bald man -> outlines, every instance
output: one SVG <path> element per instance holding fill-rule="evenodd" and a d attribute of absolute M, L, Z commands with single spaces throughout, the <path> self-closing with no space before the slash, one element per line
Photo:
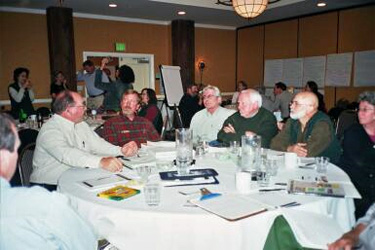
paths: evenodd
<path fill-rule="evenodd" d="M 341 149 L 338 141 L 336 138 L 333 126 L 329 117 L 322 112 L 318 110 L 318 99 L 315 94 L 308 92 L 299 92 L 294 98 L 290 105 L 291 110 L 290 115 L 291 119 L 288 120 L 284 128 L 271 142 L 271 149 L 289 152 L 294 152 L 301 157 L 305 157 L 328 156 L 333 163 L 337 162 L 341 153 Z"/>
<path fill-rule="evenodd" d="M 221 130 L 218 132 L 218 140 L 222 142 L 228 143 L 231 141 L 241 141 L 241 135 L 261 135 L 262 147 L 269 148 L 271 140 L 277 133 L 276 117 L 270 112 L 262 107 L 262 97 L 255 89 L 247 89 L 240 92 L 238 100 L 238 111 L 226 119 Z"/>

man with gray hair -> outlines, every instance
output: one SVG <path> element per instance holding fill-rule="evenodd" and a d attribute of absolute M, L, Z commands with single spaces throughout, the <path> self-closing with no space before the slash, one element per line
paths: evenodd
<path fill-rule="evenodd" d="M 224 123 L 223 127 L 218 134 L 218 140 L 227 143 L 231 141 L 241 141 L 241 136 L 245 134 L 249 136 L 257 134 L 261 136 L 262 143 L 262 147 L 268 148 L 270 144 L 271 139 L 276 135 L 278 130 L 277 127 L 276 119 L 272 113 L 262 107 L 262 97 L 256 90 L 250 89 L 241 91 L 238 101 L 238 111 L 228 118 Z"/>
<path fill-rule="evenodd" d="M 215 86 L 209 85 L 203 89 L 203 103 L 206 108 L 198 112 L 193 116 L 190 126 L 190 128 L 193 132 L 193 140 L 195 144 L 198 140 L 205 141 L 212 141 L 217 139 L 217 134 L 221 128 L 225 120 L 236 111 L 227 109 L 220 106 L 222 99 L 220 94 L 220 90 Z"/>

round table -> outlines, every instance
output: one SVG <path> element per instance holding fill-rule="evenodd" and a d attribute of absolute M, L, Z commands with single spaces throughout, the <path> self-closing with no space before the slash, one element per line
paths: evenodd
<path fill-rule="evenodd" d="M 292 197 L 302 205 L 294 207 L 269 211 L 234 222 L 230 222 L 213 214 L 196 207 L 184 207 L 189 197 L 182 195 L 178 191 L 190 192 L 199 190 L 202 186 L 176 187 L 161 187 L 161 202 L 159 206 L 153 207 L 147 206 L 144 200 L 143 193 L 121 201 L 113 201 L 97 197 L 98 190 L 92 191 L 82 186 L 79 182 L 113 174 L 100 169 L 71 169 L 63 174 L 59 181 L 58 186 L 59 191 L 70 197 L 72 205 L 80 215 L 86 219 L 93 227 L 98 235 L 105 238 L 120 249 L 158 249 L 162 250 L 173 249 L 185 250 L 198 249 L 262 249 L 275 217 L 288 211 L 300 211 L 308 220 L 309 214 L 314 215 L 324 216 L 328 219 L 334 219 L 338 224 L 342 232 L 348 231 L 355 223 L 353 198 L 339 198 L 298 195 Z M 214 168 L 218 173 L 219 185 L 208 185 L 204 186 L 213 192 L 227 193 L 235 192 L 235 174 L 238 168 L 232 159 L 217 159 L 218 154 L 209 154 L 197 159 L 196 168 Z M 330 181 L 345 183 L 345 189 L 354 196 L 358 194 L 347 175 L 341 169 L 331 164 L 328 169 L 327 176 Z M 290 179 L 314 174 L 315 170 L 303 169 L 298 168 L 289 170 L 280 165 L 278 175 L 270 182 L 286 182 Z M 136 172 L 124 168 L 123 175 L 131 177 L 136 176 Z M 291 196 L 284 191 L 279 191 L 282 195 Z"/>

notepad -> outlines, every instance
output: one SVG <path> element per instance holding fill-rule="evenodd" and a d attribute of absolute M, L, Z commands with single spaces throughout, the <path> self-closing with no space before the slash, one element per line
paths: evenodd
<path fill-rule="evenodd" d="M 99 193 L 97 196 L 99 197 L 117 201 L 125 199 L 131 197 L 140 193 L 140 191 L 139 190 L 127 187 L 127 186 L 120 185 L 118 186 L 117 186 Z"/>
<path fill-rule="evenodd" d="M 190 204 L 191 203 L 205 210 L 229 221 L 235 221 L 239 220 L 262 213 L 274 208 L 274 207 L 260 202 L 245 195 L 237 194 L 224 194 L 211 199 L 201 200 L 196 198 L 190 200 Z"/>

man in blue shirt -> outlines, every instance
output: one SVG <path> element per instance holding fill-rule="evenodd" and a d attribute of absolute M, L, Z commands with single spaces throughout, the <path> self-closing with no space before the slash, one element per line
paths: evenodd
<path fill-rule="evenodd" d="M 34 187 L 30 188 L 20 187 L 12 188 L 8 182 L 14 174 L 16 167 L 18 155 L 17 150 L 20 144 L 16 128 L 12 119 L 7 114 L 0 114 L 0 249 L 80 249 L 84 250 L 89 249 L 96 249 L 97 245 L 96 237 L 90 227 L 69 205 L 69 201 L 64 195 L 54 192 L 51 193 L 40 187 Z"/>

